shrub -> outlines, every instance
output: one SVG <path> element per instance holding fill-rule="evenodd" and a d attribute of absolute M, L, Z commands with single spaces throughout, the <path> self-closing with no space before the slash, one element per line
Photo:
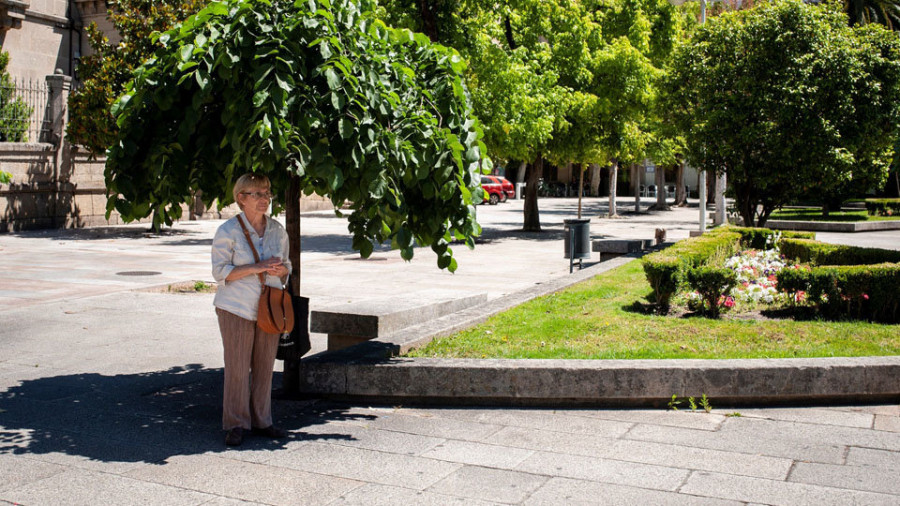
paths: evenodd
<path fill-rule="evenodd" d="M 681 289 L 685 281 L 687 272 L 692 269 L 717 260 L 723 260 L 738 250 L 740 245 L 741 235 L 730 230 L 730 227 L 722 227 L 704 235 L 683 240 L 664 250 L 647 255 L 641 261 L 649 283 L 653 289 L 657 305 L 664 311 L 668 308 L 671 296 Z"/>
<path fill-rule="evenodd" d="M 727 227 L 733 231 L 741 234 L 741 242 L 743 247 L 751 249 L 763 250 L 768 248 L 771 239 L 776 236 L 780 236 L 781 240 L 791 238 L 815 240 L 815 232 L 777 231 L 765 228 L 745 227 Z"/>
<path fill-rule="evenodd" d="M 20 98 L 15 96 L 15 86 L 10 76 L 6 71 L 9 61 L 9 53 L 0 51 L 0 142 L 27 142 L 27 131 L 33 108 L 29 106 Z"/>
<path fill-rule="evenodd" d="M 893 198 L 889 199 L 865 199 L 865 205 L 869 215 L 889 216 L 900 215 L 900 198 Z"/>
<path fill-rule="evenodd" d="M 699 293 L 703 301 L 704 310 L 709 316 L 718 317 L 720 310 L 720 299 L 731 291 L 737 283 L 737 276 L 733 269 L 723 267 L 707 266 L 701 266 L 690 270 L 687 274 L 687 280 L 691 287 Z"/>
<path fill-rule="evenodd" d="M 781 252 L 785 257 L 801 263 L 811 263 L 815 265 L 869 265 L 887 262 L 900 262 L 900 251 L 886 250 L 875 248 L 868 248 L 822 243 L 804 239 L 782 239 L 781 244 Z"/>
<path fill-rule="evenodd" d="M 796 269 L 783 271 L 778 274 L 779 287 L 791 293 L 805 291 L 809 301 L 813 303 L 824 316 L 835 318 L 847 317 L 867 319 L 889 323 L 897 323 L 900 319 L 900 299 L 896 296 L 900 285 L 900 263 L 886 263 L 874 265 L 834 266 L 814 267 L 809 270 Z"/>

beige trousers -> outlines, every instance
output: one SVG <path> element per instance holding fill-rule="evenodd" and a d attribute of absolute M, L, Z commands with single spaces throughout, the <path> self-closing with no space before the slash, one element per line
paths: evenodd
<path fill-rule="evenodd" d="M 271 392 L 274 363 L 280 337 L 276 334 L 268 334 L 258 328 L 255 321 L 248 320 L 217 307 L 216 311 L 224 348 L 224 363 L 223 428 L 227 430 L 238 427 L 245 429 L 268 427 L 272 425 L 271 404 Z"/>

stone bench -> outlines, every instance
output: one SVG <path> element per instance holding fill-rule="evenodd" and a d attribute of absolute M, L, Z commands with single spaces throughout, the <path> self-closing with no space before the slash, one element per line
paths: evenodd
<path fill-rule="evenodd" d="M 373 339 L 389 335 L 400 330 L 454 313 L 473 306 L 487 303 L 487 294 L 464 296 L 440 292 L 436 293 L 425 292 L 390 298 L 350 302 L 310 312 L 310 331 L 327 334 L 327 351 L 335 351 Z"/>
<path fill-rule="evenodd" d="M 637 252 L 652 248 L 656 245 L 655 239 L 594 239 L 592 242 L 592 251 L 595 252 L 611 254 L 625 254 Z"/>

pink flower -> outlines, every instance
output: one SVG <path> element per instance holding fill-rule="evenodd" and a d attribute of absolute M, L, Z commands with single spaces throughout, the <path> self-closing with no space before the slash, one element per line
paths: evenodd
<path fill-rule="evenodd" d="M 868 295 L 864 293 L 861 297 L 865 300 L 869 300 L 869 296 Z"/>
<path fill-rule="evenodd" d="M 724 303 L 725 307 L 731 308 L 735 305 L 735 301 L 733 297 L 729 296 L 727 298 L 726 296 Z"/>

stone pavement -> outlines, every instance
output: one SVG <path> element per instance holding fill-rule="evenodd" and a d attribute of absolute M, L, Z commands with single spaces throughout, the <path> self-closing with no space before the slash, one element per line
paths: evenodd
<path fill-rule="evenodd" d="M 224 447 L 220 430 L 221 350 L 210 294 L 166 292 L 161 285 L 209 278 L 208 247 L 218 222 L 184 222 L 161 236 L 147 235 L 143 226 L 0 235 L 0 457 L 0 501 L 23 504 L 545 504 L 900 504 L 900 405 L 730 408 L 713 404 L 711 413 L 654 409 L 511 409 L 352 405 L 313 400 L 275 402 L 275 417 L 292 435 L 278 443 L 253 437 L 237 450 Z M 453 275 L 439 271 L 429 250 L 420 251 L 410 264 L 393 252 L 379 250 L 367 261 L 352 253 L 343 221 L 320 214 L 303 217 L 303 290 L 314 306 L 407 293 L 427 298 L 434 286 L 463 293 L 486 292 L 490 299 L 568 275 L 568 262 L 562 258 L 562 220 L 574 215 L 574 199 L 540 200 L 546 234 L 521 234 L 521 201 L 478 209 L 486 235 L 474 252 L 458 247 L 460 270 Z M 666 228 L 670 239 L 684 238 L 696 225 L 697 209 L 592 220 L 593 235 L 651 239 L 654 228 Z M 858 244 L 879 242 L 900 250 L 900 236 L 892 231 L 819 238 Z M 603 211 L 603 201 L 588 201 L 585 214 L 593 217 Z"/>

